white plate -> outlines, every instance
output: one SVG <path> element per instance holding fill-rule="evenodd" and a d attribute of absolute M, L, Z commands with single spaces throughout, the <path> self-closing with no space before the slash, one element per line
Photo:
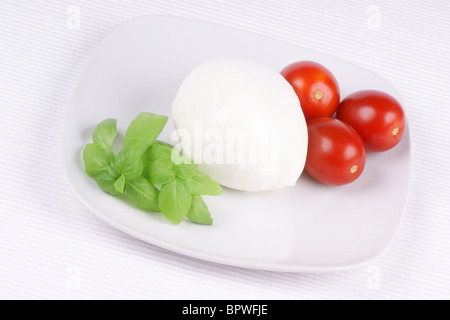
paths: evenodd
<path fill-rule="evenodd" d="M 131 21 L 120 26 L 104 39 L 93 55 L 81 76 L 71 101 L 66 120 L 63 148 L 63 164 L 69 183 L 77 195 L 90 210 L 103 220 L 118 229 L 147 242 L 182 254 L 219 263 L 250 268 L 278 271 L 303 272 L 321 272 L 341 270 L 367 263 L 381 254 L 392 240 L 400 224 L 408 192 L 410 165 L 410 149 L 408 128 L 402 142 L 394 149 L 384 153 L 368 154 L 365 171 L 358 180 L 348 186 L 332 187 L 317 183 L 304 174 L 295 187 L 270 192 L 250 193 L 227 190 L 220 197 L 205 197 L 214 219 L 214 226 L 203 226 L 185 222 L 178 226 L 166 222 L 162 215 L 143 212 L 105 193 L 85 174 L 81 155 L 83 146 L 88 142 L 95 125 L 104 119 L 112 117 L 118 119 L 119 132 L 123 135 L 130 121 L 141 111 L 171 115 L 171 103 L 183 79 L 197 65 L 209 59 L 220 57 L 241 57 L 259 61 L 277 70 L 296 60 L 314 60 L 327 66 L 335 75 L 341 87 L 342 96 L 361 89 L 380 89 L 400 99 L 395 87 L 373 72 L 332 56 L 255 34 L 211 24 L 160 16 L 146 16 Z M 168 141 L 173 128 L 170 122 L 161 136 Z"/>

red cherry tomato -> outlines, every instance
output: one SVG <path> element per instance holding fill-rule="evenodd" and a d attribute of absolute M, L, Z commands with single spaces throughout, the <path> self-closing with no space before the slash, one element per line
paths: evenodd
<path fill-rule="evenodd" d="M 308 149 L 305 170 L 315 179 L 323 183 L 331 185 L 341 185 L 350 183 L 359 177 L 363 171 L 365 164 L 366 154 L 363 140 L 355 130 L 347 124 L 337 119 L 328 117 L 320 117 L 312 119 L 307 122 L 308 130 Z"/>
<path fill-rule="evenodd" d="M 390 149 L 400 142 L 405 129 L 405 117 L 401 106 L 397 100 L 384 92 L 372 90 L 365 90 L 353 93 L 344 99 L 341 103 L 338 108 L 336 117 L 352 126 L 361 136 L 364 141 L 368 151 L 384 151 Z"/>
<path fill-rule="evenodd" d="M 340 91 L 339 86 L 335 78 L 331 72 L 323 66 L 317 63 L 309 61 L 301 61 L 290 64 L 281 71 L 281 75 L 291 84 L 298 97 L 306 120 L 316 117 L 327 116 L 332 116 L 335 112 L 338 106 L 340 99 Z"/>

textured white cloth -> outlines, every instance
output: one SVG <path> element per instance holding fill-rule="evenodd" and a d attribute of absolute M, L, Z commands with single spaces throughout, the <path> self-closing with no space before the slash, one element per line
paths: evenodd
<path fill-rule="evenodd" d="M 450 102 L 450 2 L 446 1 L 282 1 L 187 1 L 48 1 L 44 3 L 1 0 L 0 5 L 0 137 L 2 150 L 0 156 L 0 298 L 249 298 L 450 298 Z M 63 177 L 60 157 L 63 122 L 69 99 L 81 71 L 95 47 L 116 25 L 144 14 L 161 14 L 179 16 L 231 26 L 285 40 L 306 47 L 330 53 L 371 69 L 385 77 L 397 87 L 404 99 L 412 136 L 412 179 L 405 217 L 398 235 L 387 253 L 371 266 L 336 274 L 288 274 L 241 269 L 201 261 L 175 254 L 132 238 L 101 222 L 76 199 Z"/>

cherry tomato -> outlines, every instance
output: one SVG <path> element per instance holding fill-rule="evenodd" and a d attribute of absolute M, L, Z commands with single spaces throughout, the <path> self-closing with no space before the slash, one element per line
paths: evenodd
<path fill-rule="evenodd" d="M 400 142 L 405 129 L 405 118 L 403 110 L 401 106 L 397 100 L 384 92 L 372 90 L 365 90 L 353 93 L 344 99 L 341 103 L 338 108 L 336 117 L 352 126 L 361 136 L 364 141 L 368 151 L 384 151 L 390 149 Z"/>
<path fill-rule="evenodd" d="M 363 171 L 365 164 L 366 154 L 363 140 L 355 130 L 347 124 L 337 119 L 329 117 L 320 117 L 311 119 L 307 122 L 308 130 L 308 149 L 305 170 L 315 179 L 323 183 L 331 185 L 341 185 L 350 183 L 359 177 Z"/>
<path fill-rule="evenodd" d="M 335 78 L 331 72 L 323 66 L 317 63 L 309 61 L 301 61 L 290 64 L 281 71 L 281 75 L 291 84 L 298 97 L 306 120 L 316 117 L 327 116 L 332 116 L 335 112 L 338 106 L 340 99 L 340 91 L 339 86 Z"/>

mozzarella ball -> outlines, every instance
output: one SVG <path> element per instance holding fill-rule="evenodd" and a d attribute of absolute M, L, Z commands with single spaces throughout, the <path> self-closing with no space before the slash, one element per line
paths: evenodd
<path fill-rule="evenodd" d="M 306 123 L 298 98 L 290 84 L 277 72 L 262 64 L 253 61 L 241 59 L 216 59 L 197 66 L 187 77 L 182 84 L 173 102 L 172 113 L 175 126 L 183 153 L 199 164 L 199 169 L 224 186 L 235 189 L 247 191 L 265 191 L 295 185 L 304 168 L 306 157 L 308 137 Z"/>

